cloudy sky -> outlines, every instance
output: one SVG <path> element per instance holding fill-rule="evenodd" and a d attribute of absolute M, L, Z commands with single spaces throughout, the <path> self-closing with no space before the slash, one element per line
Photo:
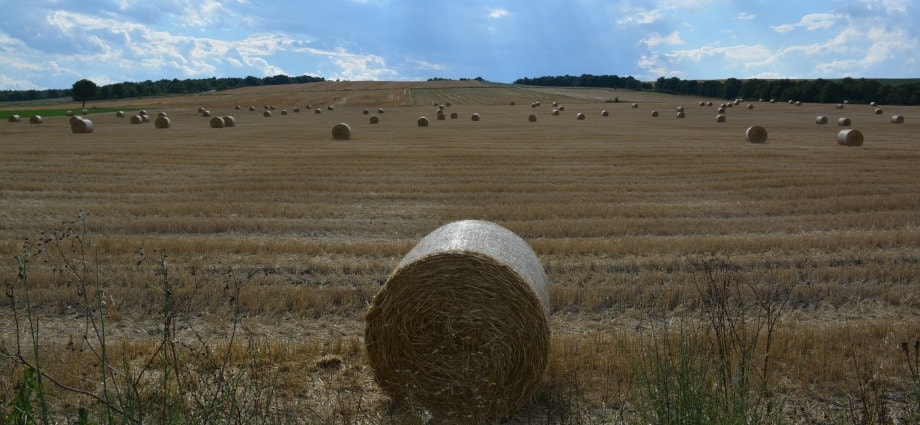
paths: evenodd
<path fill-rule="evenodd" d="M 142 0 L 0 0 L 0 89 L 69 88 L 75 81 L 86 77 L 100 85 L 124 81 L 307 74 L 331 79 L 360 80 L 422 80 L 430 78 L 482 78 L 499 82 L 548 75 L 613 74 L 646 80 L 674 76 L 685 79 L 762 78 L 920 77 L 920 2 L 911 0 L 471 0 L 456 1 L 392 0 Z"/>

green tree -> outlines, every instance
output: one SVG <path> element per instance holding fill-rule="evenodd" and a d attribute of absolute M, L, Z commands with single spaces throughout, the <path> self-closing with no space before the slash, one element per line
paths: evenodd
<path fill-rule="evenodd" d="M 82 107 L 85 108 L 86 101 L 97 98 L 100 94 L 100 88 L 92 81 L 86 79 L 82 79 L 74 83 L 72 87 L 72 94 L 73 100 L 82 102 Z"/>

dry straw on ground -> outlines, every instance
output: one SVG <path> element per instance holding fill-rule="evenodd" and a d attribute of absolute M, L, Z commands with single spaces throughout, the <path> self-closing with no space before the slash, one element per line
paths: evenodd
<path fill-rule="evenodd" d="M 154 121 L 155 128 L 161 129 L 165 129 L 170 128 L 171 124 L 170 118 L 166 117 L 159 117 Z"/>
<path fill-rule="evenodd" d="M 366 317 L 365 341 L 369 362 L 373 366 L 376 381 L 397 402 L 412 407 L 429 409 L 433 414 L 489 421 L 501 418 L 520 409 L 542 382 L 549 350 L 548 296 L 545 273 L 536 255 L 526 242 L 509 230 L 490 222 L 466 220 L 442 226 L 425 237 L 402 260 L 374 299 Z"/>
<path fill-rule="evenodd" d="M 89 119 L 82 118 L 71 121 L 71 129 L 73 133 L 92 133 L 94 129 L 93 123 Z"/>
<path fill-rule="evenodd" d="M 334 139 L 339 140 L 347 140 L 351 138 L 351 129 L 349 125 L 345 123 L 340 123 L 333 126 L 332 131 L 332 135 Z"/>
<path fill-rule="evenodd" d="M 746 129 L 745 134 L 745 140 L 751 143 L 765 143 L 767 139 L 767 132 L 764 127 L 758 126 L 753 126 Z"/>
<path fill-rule="evenodd" d="M 862 146 L 864 138 L 862 133 L 858 130 L 854 129 L 846 129 L 840 131 L 837 136 L 837 144 L 844 146 Z"/>

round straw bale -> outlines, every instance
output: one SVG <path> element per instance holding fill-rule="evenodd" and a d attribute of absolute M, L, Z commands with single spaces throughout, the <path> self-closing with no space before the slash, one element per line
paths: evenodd
<path fill-rule="evenodd" d="M 490 222 L 467 220 L 447 224 L 427 235 L 403 258 L 374 299 L 366 315 L 365 344 L 376 382 L 396 402 L 409 402 L 438 416 L 466 415 L 473 411 L 482 421 L 495 421 L 519 410 L 541 384 L 548 359 L 550 334 L 546 275 L 536 255 L 526 242 L 509 230 Z"/>
<path fill-rule="evenodd" d="M 73 133 L 92 133 L 94 128 L 92 121 L 88 119 L 84 118 L 74 120 L 71 124 L 71 129 Z"/>
<path fill-rule="evenodd" d="M 378 108 L 377 112 L 378 114 L 382 114 L 384 113 L 384 109 L 382 108 Z"/>
<path fill-rule="evenodd" d="M 554 101 L 550 104 L 554 107 L 558 107 L 559 105 L 557 101 Z"/>
<path fill-rule="evenodd" d="M 332 129 L 332 135 L 335 140 L 346 140 L 350 139 L 351 135 L 351 129 L 349 125 L 345 123 L 340 123 L 335 125 Z"/>
<path fill-rule="evenodd" d="M 872 107 L 876 107 L 877 106 L 877 102 L 873 101 L 874 102 L 870 102 L 870 106 Z"/>
<path fill-rule="evenodd" d="M 271 111 L 270 110 L 266 110 L 264 111 L 263 112 L 263 117 L 271 117 L 272 115 Z"/>
<path fill-rule="evenodd" d="M 581 113 L 577 113 L 576 115 L 576 119 L 579 120 L 585 120 L 586 118 L 585 114 Z"/>
<path fill-rule="evenodd" d="M 39 124 L 43 122 L 43 117 L 42 117 L 39 115 L 32 115 L 29 120 L 30 124 Z"/>
<path fill-rule="evenodd" d="M 305 107 L 306 111 L 307 110 L 313 109 L 311 105 L 309 104 L 308 103 Z"/>
<path fill-rule="evenodd" d="M 515 102 L 513 101 L 511 101 L 510 104 L 510 106 L 515 106 Z"/>
<path fill-rule="evenodd" d="M 451 102 L 446 102 L 445 105 L 447 107 L 451 107 L 452 103 L 451 105 Z"/>
<path fill-rule="evenodd" d="M 156 128 L 161 129 L 165 129 L 170 128 L 171 124 L 170 118 L 166 117 L 159 117 L 155 120 L 154 124 Z"/>
<path fill-rule="evenodd" d="M 903 124 L 904 122 L 904 117 L 901 115 L 893 115 L 891 118 L 891 123 L 898 124 Z"/>
<path fill-rule="evenodd" d="M 862 146 L 864 137 L 862 133 L 858 130 L 854 129 L 846 129 L 840 131 L 837 136 L 837 141 L 839 145 L 848 146 Z"/>
<path fill-rule="evenodd" d="M 802 102 L 800 101 L 796 101 L 795 104 L 795 106 L 801 106 L 802 104 Z"/>
<path fill-rule="evenodd" d="M 205 112 L 205 108 L 201 107 L 199 107 L 197 111 L 200 115 L 201 114 Z"/>
<path fill-rule="evenodd" d="M 845 104 L 849 104 L 849 101 L 848 100 L 844 100 L 843 104 L 844 103 Z"/>
<path fill-rule="evenodd" d="M 226 125 L 222 117 L 212 117 L 210 121 L 210 127 L 213 128 L 222 128 Z"/>
<path fill-rule="evenodd" d="M 234 117 L 232 116 L 226 116 L 222 118 L 224 122 L 224 127 L 235 127 L 236 121 Z"/>
<path fill-rule="evenodd" d="M 638 106 L 638 103 L 632 103 L 631 108 L 635 109 L 638 108 L 639 104 Z"/>
<path fill-rule="evenodd" d="M 816 124 L 822 124 L 820 125 L 826 124 L 828 123 L 828 119 L 826 116 L 820 115 L 818 116 L 817 116 L 815 120 Z"/>
<path fill-rule="evenodd" d="M 716 121 L 720 123 L 725 122 L 726 122 L 726 116 L 722 114 L 718 114 L 716 118 Z"/>
<path fill-rule="evenodd" d="M 75 121 L 84 118 L 81 116 L 71 116 L 69 119 L 69 124 L 73 124 Z"/>
<path fill-rule="evenodd" d="M 680 106 L 676 107 L 676 112 L 684 112 L 684 108 L 683 106 Z"/>
<path fill-rule="evenodd" d="M 879 115 L 883 114 L 883 110 L 879 108 L 876 108 L 874 111 L 875 114 Z"/>
<path fill-rule="evenodd" d="M 379 123 L 379 119 L 376 115 L 372 115 L 369 119 L 370 124 L 375 124 Z"/>
<path fill-rule="evenodd" d="M 270 106 L 266 104 L 266 105 L 263 106 L 263 109 L 266 110 L 270 110 Z"/>
<path fill-rule="evenodd" d="M 162 111 L 157 114 L 158 117 L 166 117 L 167 115 L 167 113 Z"/>
<path fill-rule="evenodd" d="M 329 105 L 328 107 L 327 105 L 327 110 L 332 111 L 334 110 L 334 106 L 333 105 Z"/>
<path fill-rule="evenodd" d="M 453 119 L 457 119 L 459 116 L 457 112 L 453 112 L 450 114 L 450 118 Z"/>
<path fill-rule="evenodd" d="M 740 105 L 740 101 L 742 100 L 739 99 L 734 99 L 733 104 L 736 105 Z"/>
<path fill-rule="evenodd" d="M 835 106 L 836 109 L 842 109 L 844 108 L 844 104 L 840 103 L 837 103 Z"/>
<path fill-rule="evenodd" d="M 531 103 L 531 107 L 534 108 L 538 107 L 537 106 L 537 104 L 538 103 L 535 102 Z"/>
<path fill-rule="evenodd" d="M 528 117 L 528 121 L 531 122 L 536 122 L 537 120 L 537 116 L 533 114 L 530 114 Z"/>
<path fill-rule="evenodd" d="M 317 108 L 314 110 L 315 114 L 320 114 L 322 113 L 322 109 L 321 108 Z"/>
<path fill-rule="evenodd" d="M 565 107 L 563 106 L 559 106 L 558 109 L 560 112 L 564 112 L 565 111 Z"/>
<path fill-rule="evenodd" d="M 140 110 L 138 113 L 138 115 L 143 116 L 148 115 L 147 111 L 145 110 Z"/>
<path fill-rule="evenodd" d="M 251 106 L 247 109 L 252 112 L 253 110 L 254 112 L 256 108 L 253 106 Z"/>
<path fill-rule="evenodd" d="M 439 105 L 437 106 L 438 110 L 443 111 L 445 108 L 445 106 L 443 105 Z"/>
<path fill-rule="evenodd" d="M 837 121 L 838 126 L 849 126 L 851 125 L 851 121 L 849 118 L 845 117 L 839 117 Z"/>
<path fill-rule="evenodd" d="M 202 112 L 202 116 L 205 117 L 211 117 L 212 113 L 210 112 L 212 111 L 206 110 Z"/>
<path fill-rule="evenodd" d="M 140 124 L 144 122 L 144 121 L 141 115 L 135 115 L 130 118 L 130 123 L 133 124 Z"/>
<path fill-rule="evenodd" d="M 553 109 L 551 113 L 554 116 L 558 116 L 559 114 L 559 110 L 557 109 Z"/>
<path fill-rule="evenodd" d="M 792 105 L 796 102 L 795 101 L 791 99 L 787 102 L 791 105 Z"/>
<path fill-rule="evenodd" d="M 726 110 L 726 108 L 724 107 L 720 107 L 717 109 L 717 113 L 722 114 L 724 114 Z"/>
<path fill-rule="evenodd" d="M 145 123 L 150 122 L 150 118 L 149 115 L 145 114 L 143 115 L 139 115 L 142 121 L 143 122 Z"/>
<path fill-rule="evenodd" d="M 293 110 L 293 112 L 298 113 L 300 112 L 300 108 L 299 107 L 295 107 Z"/>
<path fill-rule="evenodd" d="M 713 103 L 711 101 L 707 101 L 706 106 L 710 106 L 709 107 L 713 106 Z"/>
<path fill-rule="evenodd" d="M 84 116 L 89 115 L 89 110 L 84 108 L 83 110 L 82 108 L 81 114 Z"/>
<path fill-rule="evenodd" d="M 126 116 L 125 112 L 123 111 L 117 111 L 115 115 L 116 117 L 121 118 Z"/>
<path fill-rule="evenodd" d="M 371 112 L 367 109 L 363 109 L 362 113 L 365 115 L 369 115 L 370 113 Z"/>
<path fill-rule="evenodd" d="M 235 110 L 239 111 L 240 109 L 241 111 L 241 106 L 237 105 L 235 106 Z"/>
<path fill-rule="evenodd" d="M 536 107 L 540 107 L 541 105 L 542 104 L 538 101 L 536 101 L 535 103 L 534 101 L 534 106 Z"/>
<path fill-rule="evenodd" d="M 471 120 L 474 121 L 479 121 L 480 119 L 480 114 L 478 113 L 473 113 L 471 116 Z"/>
<path fill-rule="evenodd" d="M 436 115 L 437 120 L 445 120 L 446 118 L 446 116 L 442 110 L 439 110 L 437 114 Z"/>
<path fill-rule="evenodd" d="M 733 103 L 729 102 L 730 103 L 726 103 L 726 107 L 728 108 L 732 108 L 734 105 Z"/>
<path fill-rule="evenodd" d="M 21 122 L 21 117 L 18 115 L 10 115 L 8 118 L 8 122 L 15 123 Z"/>
<path fill-rule="evenodd" d="M 747 104 L 746 109 L 751 110 L 755 109 L 754 108 L 754 105 L 752 104 Z"/>
<path fill-rule="evenodd" d="M 282 115 L 288 115 L 288 113 L 286 109 L 282 109 L 281 114 Z"/>
<path fill-rule="evenodd" d="M 685 112 L 681 111 L 676 113 L 676 118 L 685 118 Z"/>
<path fill-rule="evenodd" d="M 65 116 L 72 117 L 70 116 L 74 116 L 74 112 L 70 110 L 68 110 L 65 112 Z"/>
<path fill-rule="evenodd" d="M 659 115 L 658 111 L 656 110 L 654 110 L 651 112 L 651 116 L 654 117 L 658 117 Z"/>
<path fill-rule="evenodd" d="M 699 106 L 703 107 L 704 105 L 705 107 L 705 103 L 704 101 L 700 101 L 699 104 Z"/>
<path fill-rule="evenodd" d="M 763 127 L 759 126 L 753 126 L 746 129 L 745 134 L 745 140 L 750 143 L 765 143 L 767 139 L 767 131 Z"/>
<path fill-rule="evenodd" d="M 602 110 L 601 112 L 601 116 L 603 117 L 607 117 L 609 116 L 609 112 L 606 110 Z"/>
<path fill-rule="evenodd" d="M 418 118 L 417 123 L 418 127 L 426 127 L 429 125 L 429 121 L 427 117 L 426 117 L 423 116 Z"/>
<path fill-rule="evenodd" d="M 770 104 L 771 103 L 775 104 L 776 102 L 777 101 L 773 98 L 771 98 L 770 100 Z"/>

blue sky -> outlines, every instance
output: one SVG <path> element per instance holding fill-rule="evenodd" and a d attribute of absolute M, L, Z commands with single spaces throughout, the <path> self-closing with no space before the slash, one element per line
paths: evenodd
<path fill-rule="evenodd" d="M 456 1 L 338 0 L 290 1 L 220 0 L 0 0 L 0 89 L 69 88 L 76 80 L 87 78 L 101 85 L 125 81 L 308 74 L 335 80 L 424 80 L 430 78 L 482 78 L 499 82 L 548 75 L 613 74 L 651 81 L 661 76 L 687 79 L 764 78 L 920 77 L 920 2 L 911 0 L 734 1 L 730 0 L 541 0 L 472 0 Z"/>

